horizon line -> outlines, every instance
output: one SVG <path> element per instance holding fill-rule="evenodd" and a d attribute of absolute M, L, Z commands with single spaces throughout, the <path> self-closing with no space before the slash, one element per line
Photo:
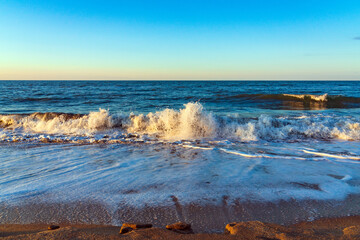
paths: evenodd
<path fill-rule="evenodd" d="M 0 81 L 360 81 L 360 79 L 0 79 Z"/>

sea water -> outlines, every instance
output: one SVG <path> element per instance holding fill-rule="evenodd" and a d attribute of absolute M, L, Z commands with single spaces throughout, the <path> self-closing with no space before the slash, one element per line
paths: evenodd
<path fill-rule="evenodd" d="M 49 203 L 95 202 L 115 212 L 122 205 L 137 207 L 171 205 L 175 195 L 179 203 L 218 204 L 226 196 L 227 201 L 266 201 L 274 202 L 282 200 L 343 200 L 351 194 L 360 194 L 360 82 L 327 81 L 88 81 L 0 81 L 0 203 L 4 206 L 18 206 L 30 203 Z M 0 222 L 5 223 L 9 217 L 0 213 Z"/>

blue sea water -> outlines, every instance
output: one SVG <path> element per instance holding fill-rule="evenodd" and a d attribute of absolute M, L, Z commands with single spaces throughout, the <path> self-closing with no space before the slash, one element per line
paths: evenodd
<path fill-rule="evenodd" d="M 352 194 L 360 194 L 360 82 L 332 81 L 0 81 L 0 204 L 16 206 L 34 202 L 53 203 L 84 201 L 98 202 L 115 212 L 119 204 L 135 206 L 171 204 L 173 195 L 183 204 L 195 202 L 203 204 L 218 202 L 225 196 L 231 201 L 274 201 L 294 199 L 341 200 Z M 0 213 L 0 222 L 15 221 L 6 215 Z M 41 221 L 38 216 L 26 221 Z"/>
<path fill-rule="evenodd" d="M 354 97 L 353 102 L 349 98 L 344 104 L 327 107 L 327 105 L 320 106 L 319 109 L 328 112 L 337 109 L 340 113 L 343 106 L 348 112 L 352 106 L 358 108 L 360 104 L 360 82 L 338 81 L 0 81 L 0 94 L 1 114 L 17 113 L 50 112 L 79 113 L 87 114 L 91 111 L 96 111 L 100 108 L 107 109 L 114 113 L 123 112 L 147 113 L 162 110 L 166 108 L 178 109 L 188 102 L 200 102 L 209 111 L 221 114 L 228 113 L 236 113 L 247 114 L 251 113 L 264 114 L 291 114 L 290 110 L 304 111 L 311 110 L 311 106 L 301 103 L 297 105 L 273 95 L 280 94 L 312 94 L 317 95 L 328 94 L 334 96 Z"/>

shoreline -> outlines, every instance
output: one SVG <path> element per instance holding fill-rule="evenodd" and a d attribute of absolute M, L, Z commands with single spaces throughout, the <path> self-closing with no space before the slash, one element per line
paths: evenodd
<path fill-rule="evenodd" d="M 224 226 L 231 222 L 255 221 L 268 222 L 289 226 L 304 221 L 311 221 L 322 218 L 328 218 L 354 216 L 360 216 L 360 195 L 349 195 L 345 200 L 291 200 L 289 201 L 281 200 L 277 202 L 264 202 L 232 200 L 225 197 L 220 202 L 220 204 L 200 204 L 196 203 L 182 204 L 180 200 L 173 196 L 171 205 L 155 206 L 144 204 L 142 208 L 121 204 L 114 206 L 107 206 L 98 202 L 88 202 L 82 201 L 66 203 L 41 203 L 41 201 L 34 201 L 25 203 L 21 205 L 11 205 L 0 202 L 0 224 L 30 224 L 34 223 L 41 224 L 82 224 L 116 226 L 120 226 L 125 222 L 147 222 L 153 224 L 154 227 L 161 227 L 167 224 L 181 221 L 190 223 L 195 233 L 216 233 L 223 232 Z"/>
<path fill-rule="evenodd" d="M 53 230 L 48 230 L 49 224 L 0 224 L 0 238 L 8 240 L 17 239 L 101 239 L 171 239 L 175 240 L 192 239 L 200 239 L 204 240 L 217 239 L 270 239 L 265 237 L 272 233 L 276 237 L 271 239 L 307 239 L 311 238 L 316 239 L 358 239 L 360 236 L 360 216 L 348 216 L 350 217 L 332 218 L 324 218 L 308 222 L 303 222 L 287 226 L 257 222 L 238 222 L 236 226 L 242 226 L 236 231 L 230 231 L 225 230 L 225 226 L 222 228 L 226 231 L 222 233 L 196 233 L 184 234 L 165 229 L 165 226 L 134 230 L 124 234 L 119 234 L 120 226 L 95 225 L 75 224 L 67 224 L 59 225 L 60 228 Z"/>

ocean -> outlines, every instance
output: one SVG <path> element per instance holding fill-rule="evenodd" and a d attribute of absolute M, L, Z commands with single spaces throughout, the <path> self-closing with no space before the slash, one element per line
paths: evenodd
<path fill-rule="evenodd" d="M 119 224 L 132 214 L 120 209 L 142 209 L 146 207 L 175 206 L 175 218 L 193 220 L 178 208 L 192 203 L 197 206 L 230 205 L 245 203 L 275 203 L 296 201 L 335 202 L 339 205 L 351 196 L 360 195 L 360 82 L 334 81 L 0 81 L 0 223 L 24 223 L 58 221 L 89 223 Z M 302 209 L 307 220 L 328 215 L 333 211 L 332 206 L 323 211 L 309 207 Z M 344 206 L 337 215 L 360 214 L 359 208 L 351 205 Z M 227 208 L 226 213 L 228 220 L 245 218 L 241 213 L 233 214 Z M 290 222 L 305 219 L 288 215 L 281 218 Z M 262 212 L 265 216 L 273 213 Z"/>

